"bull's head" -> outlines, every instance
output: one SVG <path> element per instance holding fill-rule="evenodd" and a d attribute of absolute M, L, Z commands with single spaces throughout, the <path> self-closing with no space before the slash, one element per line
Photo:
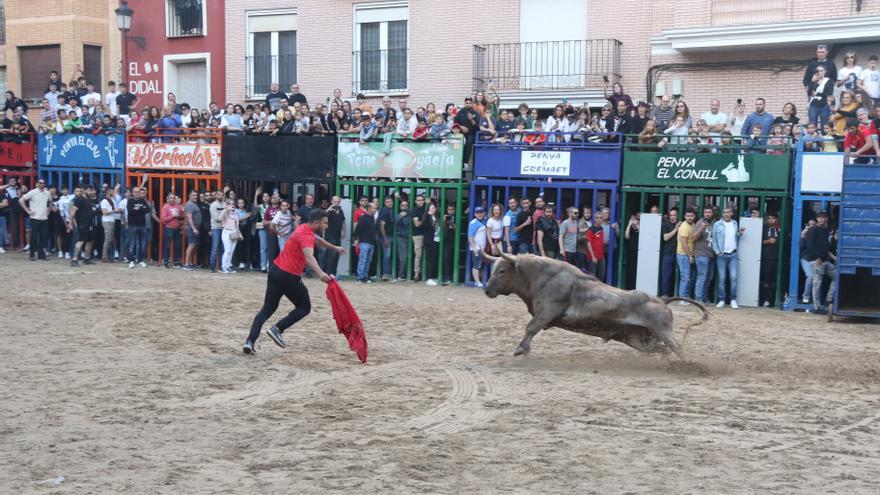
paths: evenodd
<path fill-rule="evenodd" d="M 500 257 L 491 256 L 483 252 L 483 257 L 493 263 L 492 269 L 487 285 L 486 283 L 485 292 L 488 297 L 494 298 L 500 295 L 508 295 L 514 292 L 515 288 L 522 282 L 518 280 L 520 276 L 517 270 L 517 257 L 505 253 L 499 249 Z"/>

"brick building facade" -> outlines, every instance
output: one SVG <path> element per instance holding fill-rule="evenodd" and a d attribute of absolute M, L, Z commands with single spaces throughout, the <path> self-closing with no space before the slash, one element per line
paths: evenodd
<path fill-rule="evenodd" d="M 880 1 L 829 0 L 818 5 L 808 0 L 666 0 L 648 3 L 616 0 L 533 0 L 472 2 L 313 0 L 266 0 L 258 5 L 242 0 L 226 0 L 227 101 L 254 101 L 266 92 L 269 81 L 284 76 L 283 87 L 295 79 L 310 102 L 323 102 L 339 87 L 345 97 L 359 91 L 369 96 L 407 96 L 411 105 L 460 103 L 465 95 L 491 82 L 498 88 L 505 106 L 523 101 L 545 108 L 565 98 L 574 103 L 602 103 L 602 75 L 621 82 L 635 100 L 656 99 L 659 82 L 666 93 L 680 92 L 695 113 L 705 111 L 711 98 L 720 97 L 724 111 L 731 111 L 735 99 L 765 96 L 769 110 L 778 111 L 787 100 L 804 107 L 805 99 L 801 84 L 802 62 L 815 57 L 815 44 L 827 42 L 840 65 L 843 48 L 854 48 L 864 61 L 870 53 L 880 53 Z M 283 68 L 294 62 L 295 70 Z"/>

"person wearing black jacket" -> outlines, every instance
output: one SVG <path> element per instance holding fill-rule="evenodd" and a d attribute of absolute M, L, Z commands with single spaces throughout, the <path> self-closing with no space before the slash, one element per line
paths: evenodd
<path fill-rule="evenodd" d="M 375 208 L 372 203 L 368 203 L 364 214 L 360 216 L 353 235 L 357 242 L 358 253 L 357 274 L 357 281 L 361 283 L 367 283 L 371 282 L 368 277 L 369 269 L 372 262 L 374 252 L 378 233 L 374 216 Z"/>
<path fill-rule="evenodd" d="M 424 245 L 426 261 L 426 285 L 433 286 L 437 286 L 439 253 L 439 246 L 441 226 L 437 210 L 437 205 L 431 202 L 422 218 L 423 232 L 424 230 Z"/>
<path fill-rule="evenodd" d="M 467 96 L 464 101 L 464 106 L 456 115 L 453 122 L 459 124 L 462 128 L 462 130 L 465 135 L 465 145 L 463 151 L 463 160 L 467 165 L 472 163 L 472 155 L 473 149 L 479 130 L 481 117 L 477 111 L 473 109 L 473 99 Z"/>
<path fill-rule="evenodd" d="M 341 245 L 344 223 L 346 218 L 341 206 L 341 198 L 338 196 L 333 196 L 330 207 L 326 210 L 328 214 L 328 226 L 324 232 L 324 237 L 327 242 L 336 245 Z M 321 269 L 330 275 L 335 276 L 337 272 L 339 253 L 332 250 L 325 250 L 322 260 Z"/>
<path fill-rule="evenodd" d="M 834 80 L 829 77 L 827 71 L 824 66 L 818 66 L 808 87 L 809 105 L 808 112 L 809 122 L 817 124 L 820 129 L 828 119 L 830 115 L 830 109 L 828 105 L 828 97 L 833 94 Z"/>
<path fill-rule="evenodd" d="M 803 85 L 809 97 L 810 85 L 817 68 L 820 66 L 824 67 L 828 78 L 832 81 L 837 81 L 837 69 L 833 61 L 827 59 L 828 52 L 826 45 L 821 45 L 817 45 L 817 59 L 809 64 L 806 69 L 803 78 Z"/>
<path fill-rule="evenodd" d="M 780 232 L 778 218 L 775 213 L 767 213 L 767 223 L 763 226 L 762 237 L 762 248 L 760 268 L 760 277 L 759 306 L 773 307 L 775 303 L 776 293 L 776 273 L 778 265 Z"/>
<path fill-rule="evenodd" d="M 825 301 L 829 303 L 833 300 L 834 292 L 834 286 L 833 281 L 836 276 L 836 268 L 834 264 L 836 257 L 831 251 L 830 234 L 828 227 L 828 212 L 820 212 L 817 217 L 817 223 L 807 233 L 804 245 L 806 252 L 806 259 L 812 266 L 812 279 L 813 312 L 821 314 L 825 312 L 821 304 L 821 291 L 825 276 L 832 279 Z"/>
<path fill-rule="evenodd" d="M 453 263 L 455 250 L 457 246 L 456 238 L 457 224 L 455 212 L 455 205 L 449 204 L 444 218 L 444 235 L 443 270 L 442 285 L 446 286 L 452 281 L 453 275 Z"/>
<path fill-rule="evenodd" d="M 28 110 L 28 107 L 25 101 L 20 98 L 16 97 L 13 91 L 6 91 L 6 98 L 3 109 L 13 112 L 20 106 L 25 114 Z"/>

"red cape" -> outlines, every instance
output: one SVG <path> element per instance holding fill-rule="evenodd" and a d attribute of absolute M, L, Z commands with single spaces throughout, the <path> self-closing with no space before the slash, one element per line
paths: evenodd
<path fill-rule="evenodd" d="M 366 363 L 367 359 L 367 342 L 363 325 L 352 305 L 339 284 L 334 278 L 327 285 L 326 295 L 331 305 L 333 316 L 337 324 L 339 332 L 343 334 L 348 341 L 350 349 L 355 352 L 362 363 Z"/>

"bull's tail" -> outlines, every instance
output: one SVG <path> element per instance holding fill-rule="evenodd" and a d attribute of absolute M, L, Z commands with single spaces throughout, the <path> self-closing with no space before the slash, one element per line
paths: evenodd
<path fill-rule="evenodd" d="M 693 299 L 682 297 L 672 297 L 665 300 L 665 304 L 667 305 L 671 302 L 676 301 L 684 301 L 693 305 L 700 309 L 702 312 L 702 318 L 697 322 L 686 327 L 684 335 L 681 344 L 682 347 L 685 343 L 690 330 L 700 325 L 709 319 L 709 313 L 705 305 Z"/>

